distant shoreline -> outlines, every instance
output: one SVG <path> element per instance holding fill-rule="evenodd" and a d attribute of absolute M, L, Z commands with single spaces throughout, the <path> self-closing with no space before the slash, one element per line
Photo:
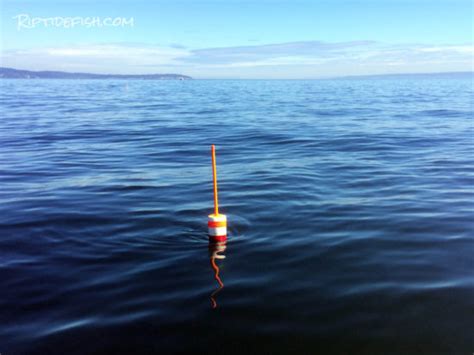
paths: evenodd
<path fill-rule="evenodd" d="M 193 80 L 190 76 L 179 74 L 140 74 L 136 75 L 132 74 L 129 75 L 125 74 L 103 74 L 81 73 L 76 73 L 57 71 L 33 71 L 13 69 L 13 68 L 0 67 L 0 78 L 3 79 L 103 79 L 128 79 L 151 80 Z"/>
<path fill-rule="evenodd" d="M 33 71 L 16 69 L 12 68 L 0 67 L 0 79 L 86 79 L 107 80 L 111 79 L 132 80 L 196 80 L 189 76 L 181 74 L 103 74 L 83 73 L 56 71 Z M 435 78 L 444 79 L 456 79 L 469 78 L 474 79 L 474 72 L 438 72 L 434 73 L 405 73 L 385 74 L 351 75 L 311 78 L 278 79 L 252 78 L 203 78 L 198 80 L 353 80 L 368 79 L 372 80 L 395 79 L 431 79 Z"/>
<path fill-rule="evenodd" d="M 334 79 L 344 79 L 348 80 L 353 79 L 385 79 L 408 78 L 465 78 L 469 77 L 474 78 L 474 72 L 439 72 L 435 73 L 410 73 L 388 74 L 362 75 L 344 76 L 331 78 Z"/>

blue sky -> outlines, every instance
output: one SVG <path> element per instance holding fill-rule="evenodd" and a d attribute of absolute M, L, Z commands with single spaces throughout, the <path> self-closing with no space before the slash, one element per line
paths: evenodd
<path fill-rule="evenodd" d="M 293 0 L 185 0 L 131 1 L 1 0 L 1 65 L 32 70 L 50 70 L 83 71 L 101 73 L 153 73 L 170 72 L 187 74 L 197 78 L 314 78 L 347 75 L 423 72 L 470 71 L 473 67 L 473 6 L 471 0 Z M 18 14 L 30 19 L 73 18 L 118 18 L 133 19 L 133 24 L 121 26 L 94 26 L 76 25 L 72 28 L 38 24 L 27 29 L 24 21 L 20 26 Z"/>

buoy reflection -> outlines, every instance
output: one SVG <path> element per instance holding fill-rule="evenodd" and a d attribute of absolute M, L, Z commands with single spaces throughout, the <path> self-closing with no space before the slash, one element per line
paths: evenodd
<path fill-rule="evenodd" d="M 217 260 L 221 259 L 225 259 L 227 257 L 222 253 L 227 249 L 226 242 L 221 242 L 217 243 L 209 243 L 209 254 L 211 266 L 214 271 L 214 277 L 218 284 L 218 288 L 217 288 L 210 294 L 211 305 L 213 309 L 217 308 L 217 304 L 216 297 L 219 292 L 223 289 L 224 285 L 219 275 L 219 267 L 217 264 Z"/>

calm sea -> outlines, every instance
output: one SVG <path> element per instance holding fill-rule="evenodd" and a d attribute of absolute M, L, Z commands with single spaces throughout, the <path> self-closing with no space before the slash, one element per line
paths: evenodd
<path fill-rule="evenodd" d="M 291 81 L 139 81 L 2 80 L 0 84 L 0 354 L 160 354 L 185 353 L 234 354 L 471 354 L 474 350 L 474 95 L 471 78 L 463 79 L 422 79 Z M 212 210 L 210 144 L 216 144 L 221 209 L 229 218 L 229 238 L 226 245 L 208 246 L 206 217 Z"/>

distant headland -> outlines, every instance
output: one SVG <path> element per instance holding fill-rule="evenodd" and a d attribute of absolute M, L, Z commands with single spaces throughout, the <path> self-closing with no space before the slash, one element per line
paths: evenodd
<path fill-rule="evenodd" d="M 0 78 L 13 79 L 129 79 L 152 80 L 188 80 L 193 79 L 189 76 L 178 74 L 140 74 L 136 75 L 118 74 L 104 74 L 82 73 L 76 73 L 57 71 L 33 71 L 13 69 L 13 68 L 0 67 Z"/>
<path fill-rule="evenodd" d="M 433 73 L 405 73 L 387 74 L 365 75 L 343 76 L 334 79 L 342 79 L 346 80 L 355 79 L 369 79 L 373 80 L 382 79 L 455 79 L 474 78 L 474 72 L 437 72 Z"/>

